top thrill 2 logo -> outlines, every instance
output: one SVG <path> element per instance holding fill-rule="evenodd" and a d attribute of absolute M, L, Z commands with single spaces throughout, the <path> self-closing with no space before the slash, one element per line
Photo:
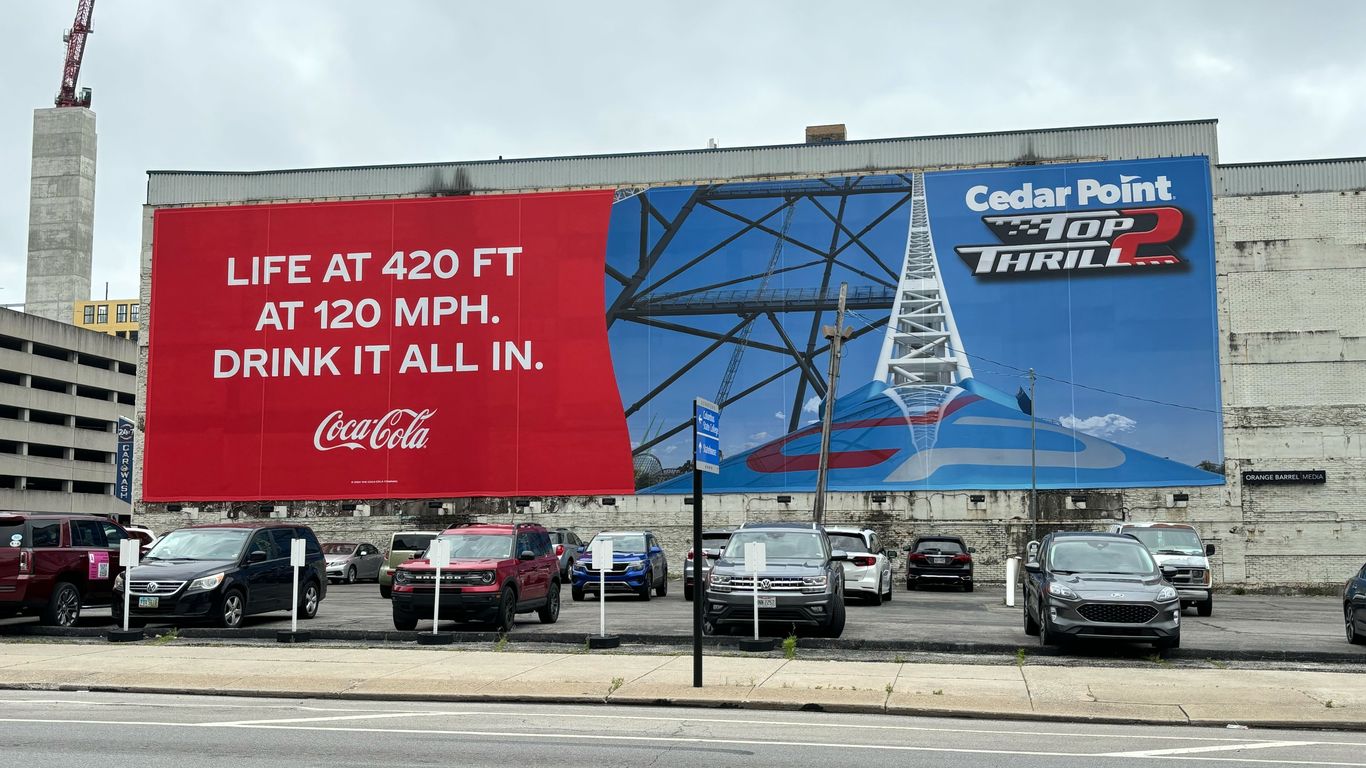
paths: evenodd
<path fill-rule="evenodd" d="M 999 240 L 1000 244 L 958 246 L 954 249 L 977 277 L 1059 273 L 1084 270 L 1128 269 L 1132 267 L 1181 265 L 1183 261 L 1175 249 L 1175 242 L 1182 234 L 1186 217 L 1182 210 L 1168 206 L 1157 206 L 1016 215 L 985 216 L 981 219 Z"/>

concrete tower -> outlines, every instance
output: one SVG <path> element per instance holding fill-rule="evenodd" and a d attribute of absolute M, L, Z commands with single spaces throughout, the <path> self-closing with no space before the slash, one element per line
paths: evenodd
<path fill-rule="evenodd" d="M 83 107 L 56 107 L 35 110 L 34 117 L 25 311 L 29 313 L 65 323 L 74 322 L 74 301 L 89 299 L 91 288 L 96 157 L 96 124 L 94 111 Z"/>

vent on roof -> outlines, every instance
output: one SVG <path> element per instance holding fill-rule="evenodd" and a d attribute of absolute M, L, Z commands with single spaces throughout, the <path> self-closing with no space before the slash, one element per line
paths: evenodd
<path fill-rule="evenodd" d="M 822 125 L 807 126 L 805 130 L 805 143 L 810 144 L 834 143 L 847 141 L 846 125 L 842 124 Z"/>

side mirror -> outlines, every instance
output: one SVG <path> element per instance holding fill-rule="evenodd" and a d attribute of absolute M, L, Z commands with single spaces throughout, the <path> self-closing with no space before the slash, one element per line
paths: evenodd
<path fill-rule="evenodd" d="M 704 555 L 706 559 L 716 560 L 721 558 L 721 550 L 704 550 Z"/>
<path fill-rule="evenodd" d="M 1040 545 L 1038 541 L 1029 541 L 1026 546 L 1026 561 L 1036 561 L 1038 558 L 1038 554 Z"/>
<path fill-rule="evenodd" d="M 581 557 L 586 551 L 586 546 L 579 546 L 576 550 L 576 554 Z"/>
<path fill-rule="evenodd" d="M 1041 565 L 1036 561 L 1032 561 L 1025 563 L 1024 568 L 1026 572 L 1033 574 L 1042 573 Z"/>
<path fill-rule="evenodd" d="M 248 556 L 248 563 L 259 563 L 267 560 L 267 553 L 260 550 L 253 550 Z"/>
<path fill-rule="evenodd" d="M 662 553 L 662 548 L 658 546 L 653 546 L 649 548 L 649 554 L 653 555 Z"/>
<path fill-rule="evenodd" d="M 882 554 L 890 561 L 896 561 L 899 557 L 898 553 L 891 549 L 885 549 Z"/>
<path fill-rule="evenodd" d="M 912 551 L 914 545 L 910 544 L 906 544 L 901 548 L 903 552 L 908 552 Z"/>
<path fill-rule="evenodd" d="M 1215 546 L 1212 544 L 1207 544 L 1205 547 L 1205 554 L 1207 557 L 1215 555 L 1216 550 Z"/>
<path fill-rule="evenodd" d="M 975 547 L 968 547 L 967 552 L 970 554 L 975 554 L 977 551 Z"/>
<path fill-rule="evenodd" d="M 848 553 L 843 550 L 832 550 L 831 560 L 835 561 L 848 561 L 851 559 Z"/>
<path fill-rule="evenodd" d="M 533 551 L 529 550 L 524 550 L 520 553 L 519 558 L 520 560 L 525 561 L 534 560 L 536 556 Z"/>

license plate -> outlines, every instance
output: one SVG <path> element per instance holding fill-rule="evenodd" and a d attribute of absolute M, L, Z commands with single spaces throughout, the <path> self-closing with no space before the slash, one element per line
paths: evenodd
<path fill-rule="evenodd" d="M 930 559 L 934 564 L 939 565 L 943 565 L 948 563 L 949 559 L 945 557 L 934 557 Z"/>
<path fill-rule="evenodd" d="M 154 609 L 159 607 L 159 597 L 155 596 L 139 596 L 137 604 L 139 608 L 149 608 Z"/>
<path fill-rule="evenodd" d="M 760 608 L 776 608 L 776 597 L 770 596 L 761 596 L 757 598 L 757 606 Z"/>

